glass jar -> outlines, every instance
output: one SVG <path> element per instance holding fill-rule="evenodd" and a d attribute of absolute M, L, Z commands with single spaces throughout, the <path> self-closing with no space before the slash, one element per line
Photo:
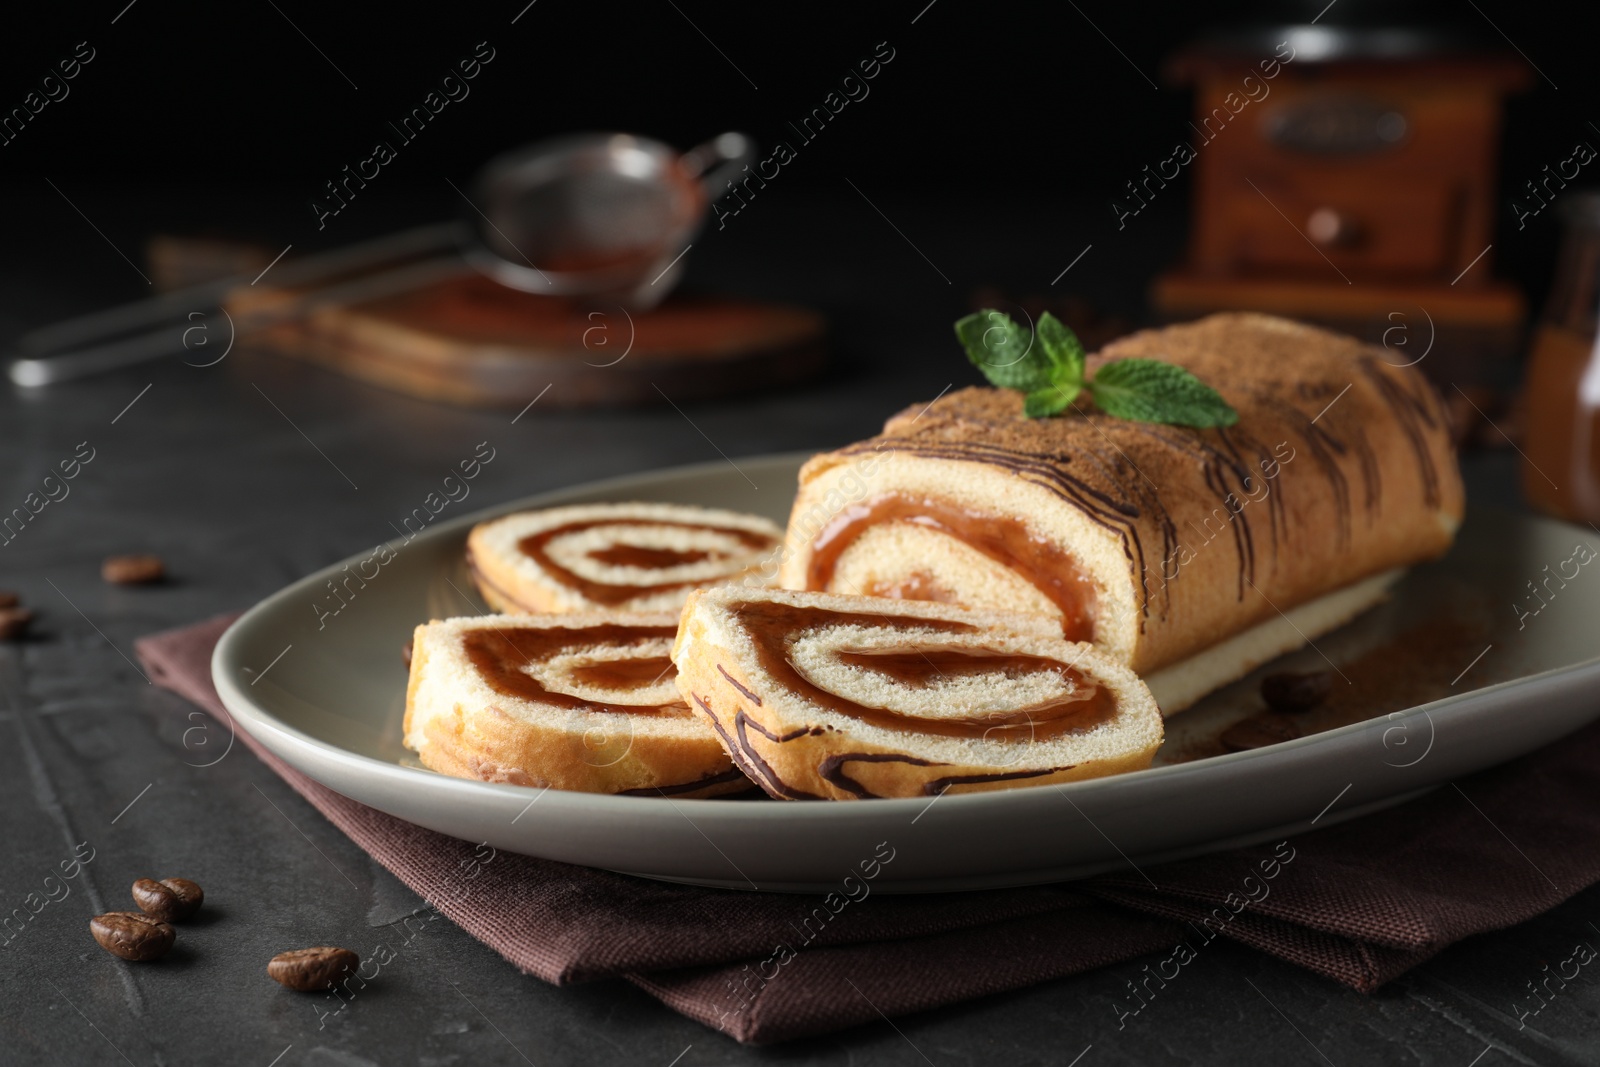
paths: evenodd
<path fill-rule="evenodd" d="M 1534 506 L 1571 521 L 1600 524 L 1600 347 L 1597 343 L 1597 313 L 1600 309 L 1600 193 L 1573 195 L 1562 207 L 1564 234 L 1550 297 L 1534 338 L 1524 389 L 1527 411 L 1522 485 L 1525 496 Z"/>

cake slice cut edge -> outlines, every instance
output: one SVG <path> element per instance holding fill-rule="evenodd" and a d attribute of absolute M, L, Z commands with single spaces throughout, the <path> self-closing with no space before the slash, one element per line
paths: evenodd
<path fill-rule="evenodd" d="M 1062 783 L 1147 768 L 1164 735 L 1155 699 L 1135 674 L 1088 645 L 1063 639 L 1058 621 L 1045 616 L 977 611 L 932 602 L 725 587 L 695 592 L 686 604 L 674 652 L 678 689 L 712 728 L 739 767 L 771 796 L 786 799 L 861 799 L 871 797 L 916 797 Z M 784 632 L 784 613 L 798 611 L 802 621 Z"/>
<path fill-rule="evenodd" d="M 511 614 L 593 610 L 678 611 L 691 589 L 731 581 L 765 584 L 776 576 L 776 564 L 764 566 L 782 541 L 783 529 L 763 517 L 721 509 L 663 503 L 631 502 L 577 505 L 517 512 L 478 524 L 468 536 L 467 562 L 480 593 L 494 610 Z"/>
<path fill-rule="evenodd" d="M 436 620 L 416 627 L 403 724 L 404 742 L 428 768 L 447 775 L 480 781 L 587 792 L 695 798 L 749 791 L 752 785 L 734 766 L 710 728 L 689 712 L 675 688 L 669 654 L 678 616 L 668 613 L 583 612 L 539 615 L 497 615 Z M 492 676 L 507 672 L 499 687 Z"/>

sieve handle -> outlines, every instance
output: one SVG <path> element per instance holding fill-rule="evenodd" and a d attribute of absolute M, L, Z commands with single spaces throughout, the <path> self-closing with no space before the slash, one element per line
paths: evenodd
<path fill-rule="evenodd" d="M 683 157 L 683 164 L 691 173 L 699 178 L 709 200 L 714 201 L 726 192 L 725 185 L 756 159 L 756 146 L 752 139 L 741 133 L 729 131 L 688 151 Z"/>

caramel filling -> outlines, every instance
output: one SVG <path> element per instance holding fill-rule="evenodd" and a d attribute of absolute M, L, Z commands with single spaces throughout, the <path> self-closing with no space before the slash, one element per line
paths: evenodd
<path fill-rule="evenodd" d="M 921 570 L 911 572 L 892 581 L 869 581 L 862 591 L 867 596 L 949 603 L 955 603 L 955 596 L 948 590 L 939 585 L 930 573 Z"/>
<path fill-rule="evenodd" d="M 1030 741 L 1092 728 L 1111 719 L 1117 711 L 1114 696 L 1071 665 L 1046 657 L 940 644 L 936 635 L 980 635 L 979 628 L 964 622 L 933 619 L 908 619 L 765 602 L 744 602 L 732 609 L 757 648 L 761 667 L 778 685 L 831 711 L 889 730 L 970 739 Z M 1058 674 L 1066 691 L 1061 695 L 1026 707 L 954 717 L 925 717 L 858 703 L 816 685 L 797 668 L 788 653 L 794 641 L 803 634 L 826 627 L 847 625 L 905 630 L 906 642 L 891 648 L 842 650 L 835 654 L 842 663 L 886 675 L 898 683 L 916 688 L 931 688 L 941 680 L 1002 672 L 1013 676 L 1046 670 Z"/>
<path fill-rule="evenodd" d="M 620 543 L 606 548 L 592 550 L 586 553 L 587 557 L 604 564 L 649 569 L 663 568 L 699 562 L 712 557 L 712 553 L 704 550 L 680 550 L 639 546 Z M 717 558 L 725 558 L 725 554 L 718 554 Z"/>
<path fill-rule="evenodd" d="M 649 687 L 669 677 L 675 677 L 675 669 L 668 655 L 600 661 L 573 667 L 567 672 L 574 681 L 603 689 L 624 691 Z"/>
<path fill-rule="evenodd" d="M 610 606 L 655 593 L 707 584 L 705 579 L 647 584 L 614 584 L 586 578 L 557 563 L 548 552 L 548 545 L 557 538 L 576 534 L 597 527 L 669 527 L 703 531 L 732 537 L 754 554 L 772 547 L 776 543 L 766 535 L 745 529 L 660 520 L 607 518 L 577 522 L 550 528 L 520 539 L 518 548 L 538 564 L 555 581 L 577 592 L 592 602 Z M 733 559 L 733 553 L 713 549 L 679 550 L 640 546 L 619 542 L 603 548 L 591 550 L 587 557 L 606 564 L 656 569 L 709 560 Z"/>
<path fill-rule="evenodd" d="M 600 659 L 573 667 L 566 673 L 575 683 L 613 690 L 643 689 L 675 677 L 675 668 L 667 656 L 653 651 L 645 654 L 644 647 L 662 638 L 671 639 L 676 635 L 676 627 L 605 624 L 579 628 L 498 627 L 468 630 L 463 637 L 463 650 L 486 683 L 499 694 L 567 708 L 601 712 L 689 717 L 692 713 L 681 699 L 661 704 L 609 704 L 549 688 L 525 669 L 565 654 L 621 650 L 639 653 L 622 659 Z"/>
<path fill-rule="evenodd" d="M 806 580 L 807 590 L 828 590 L 841 555 L 872 525 L 887 522 L 904 522 L 932 529 L 958 540 L 1023 577 L 1036 587 L 1061 611 L 1063 634 L 1070 640 L 1093 640 L 1097 596 L 1094 584 L 1069 552 L 1052 542 L 1036 536 L 1016 520 L 964 509 L 938 500 L 892 493 L 880 495 L 841 510 L 815 537 Z M 896 582 L 874 582 L 868 593 L 906 599 L 951 600 L 956 598 L 938 585 L 925 572 L 915 572 Z"/>

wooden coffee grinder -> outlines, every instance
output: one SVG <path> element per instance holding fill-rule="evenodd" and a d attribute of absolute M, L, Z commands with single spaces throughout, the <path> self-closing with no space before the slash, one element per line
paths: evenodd
<path fill-rule="evenodd" d="M 1529 87 L 1532 75 L 1522 60 L 1446 30 L 1324 23 L 1259 27 L 1204 38 L 1174 55 L 1166 71 L 1169 81 L 1195 87 L 1196 114 L 1189 133 L 1195 204 L 1187 263 L 1158 276 L 1152 301 L 1159 316 L 1176 321 L 1226 309 L 1257 310 L 1317 322 L 1390 346 L 1399 362 L 1433 353 L 1421 366 L 1438 381 L 1485 381 L 1517 350 L 1525 303 L 1516 287 L 1493 279 L 1494 175 L 1504 94 Z"/>

